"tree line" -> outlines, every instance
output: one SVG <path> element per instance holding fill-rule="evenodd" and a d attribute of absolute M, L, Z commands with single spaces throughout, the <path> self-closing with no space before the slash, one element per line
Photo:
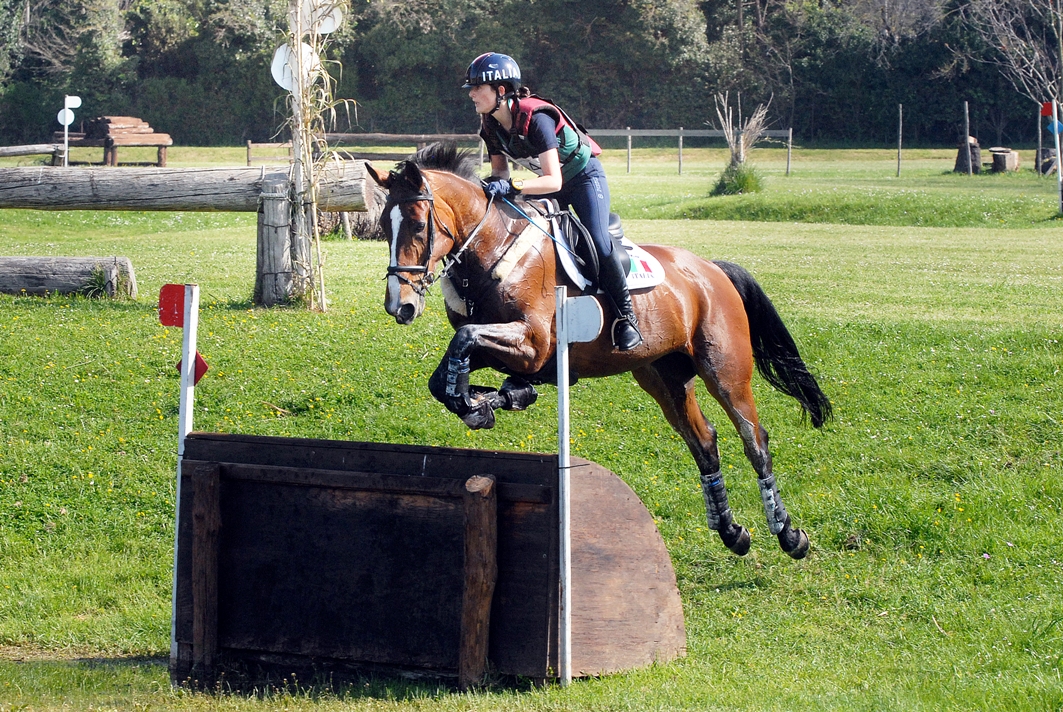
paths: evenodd
<path fill-rule="evenodd" d="M 896 141 L 898 103 L 904 105 L 905 142 L 911 145 L 955 145 L 962 134 L 962 102 L 969 101 L 972 132 L 988 145 L 1036 142 L 1036 103 L 1059 94 L 1059 17 L 1052 0 L 534 0 L 354 0 L 342 29 L 331 36 L 325 59 L 336 82 L 335 96 L 356 102 L 337 117 L 337 130 L 396 132 L 473 132 L 478 123 L 460 83 L 469 61 L 484 51 L 503 51 L 519 61 L 528 86 L 565 106 L 585 126 L 601 128 L 700 128 L 713 121 L 713 96 L 721 91 L 740 98 L 745 114 L 768 102 L 772 128 L 792 127 L 799 142 L 815 145 L 889 145 Z M 287 25 L 287 0 L 0 0 L 0 144 L 48 141 L 64 94 L 78 94 L 85 101 L 77 116 L 135 115 L 185 145 L 231 145 L 281 136 L 286 110 L 284 92 L 272 81 L 268 66 Z M 1038 72 L 1022 74 L 1031 46 L 1038 50 Z"/>

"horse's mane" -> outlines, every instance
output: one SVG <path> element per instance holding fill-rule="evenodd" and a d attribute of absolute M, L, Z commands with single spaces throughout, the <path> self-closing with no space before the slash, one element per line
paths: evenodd
<path fill-rule="evenodd" d="M 470 150 L 459 150 L 455 141 L 444 141 L 430 144 L 419 150 L 408 160 L 419 168 L 449 172 L 471 181 L 478 182 L 479 178 L 476 165 L 477 154 Z"/>

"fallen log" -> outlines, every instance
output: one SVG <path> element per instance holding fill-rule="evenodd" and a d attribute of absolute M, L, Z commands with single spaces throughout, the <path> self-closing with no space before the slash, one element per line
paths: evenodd
<path fill-rule="evenodd" d="M 33 155 L 52 154 L 57 152 L 62 153 L 62 144 L 36 144 L 32 145 L 25 145 L 0 147 L 0 157 L 16 157 Z"/>
<path fill-rule="evenodd" d="M 0 257 L 0 293 L 25 295 L 68 294 L 78 293 L 98 297 L 107 296 L 137 298 L 137 287 L 133 267 L 128 257 L 32 257 Z"/>
<path fill-rule="evenodd" d="M 219 168 L 143 169 L 33 167 L 0 169 L 0 208 L 23 208 L 53 210 L 93 209 L 151 211 L 210 211 L 257 212 L 264 183 L 288 176 L 286 172 L 267 172 L 262 168 Z M 318 204 L 320 209 L 329 212 L 366 211 L 367 177 L 362 162 L 343 162 L 326 166 L 318 175 Z"/>

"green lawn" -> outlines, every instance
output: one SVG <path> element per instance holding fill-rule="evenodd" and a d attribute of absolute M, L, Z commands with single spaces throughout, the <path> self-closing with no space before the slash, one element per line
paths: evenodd
<path fill-rule="evenodd" d="M 690 149 L 678 178 L 673 152 L 646 149 L 627 176 L 623 151 L 606 154 L 614 196 L 633 240 L 676 244 L 748 267 L 772 297 L 835 406 L 836 420 L 819 432 L 802 423 L 796 403 L 756 382 L 761 417 L 771 434 L 776 470 L 791 513 L 813 540 L 810 557 L 794 563 L 765 532 L 755 479 L 721 410 L 702 393 L 705 412 L 718 424 L 733 509 L 754 534 L 751 554 L 736 559 L 706 530 L 694 464 L 651 400 L 627 377 L 580 382 L 573 391 L 574 453 L 601 463 L 626 479 L 654 515 L 674 560 L 686 614 L 689 656 L 672 664 L 557 688 L 505 689 L 463 696 L 433 685 L 378 679 L 341 689 L 280 687 L 255 697 L 171 691 L 167 676 L 179 331 L 158 326 L 154 301 L 162 283 L 196 281 L 204 288 L 200 348 L 212 367 L 197 392 L 197 428 L 233 432 L 541 451 L 556 447 L 556 391 L 550 387 L 528 413 L 501 413 L 495 430 L 471 432 L 430 398 L 425 383 L 450 338 L 438 292 L 417 324 L 399 328 L 382 309 L 386 248 L 382 243 L 327 241 L 328 314 L 250 308 L 256 234 L 250 215 L 0 212 L 0 254 L 122 254 L 132 258 L 142 293 L 136 302 L 0 296 L 0 709 L 425 709 L 1059 710 L 1063 705 L 1063 554 L 1058 533 L 1063 526 L 1063 381 L 1063 231 L 1052 221 L 1055 181 L 1029 176 L 950 176 L 951 151 L 912 156 L 900 182 L 892 153 L 796 151 L 793 176 L 784 178 L 777 153 L 753 152 L 768 179 L 767 196 L 864 191 L 864 213 L 889 191 L 927 189 L 950 211 L 962 212 L 972 193 L 1013 206 L 1006 227 L 930 227 L 638 218 L 657 199 L 663 214 L 701 198 L 723 165 L 723 153 Z M 242 148 L 204 154 L 174 148 L 173 165 L 243 161 Z M 1047 216 L 1025 228 L 1024 190 L 1047 206 Z M 485 372 L 473 380 L 497 385 L 501 378 Z"/>

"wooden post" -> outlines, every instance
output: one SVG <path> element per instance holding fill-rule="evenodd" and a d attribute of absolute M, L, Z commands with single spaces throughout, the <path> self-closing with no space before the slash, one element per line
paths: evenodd
<path fill-rule="evenodd" d="M 465 537 L 464 542 L 464 583 L 459 654 L 459 688 L 465 690 L 481 681 L 486 670 L 488 650 L 491 606 L 498 573 L 497 558 L 497 489 L 493 475 L 470 477 L 466 482 L 463 496 Z"/>
<path fill-rule="evenodd" d="M 344 233 L 345 239 L 350 240 L 353 238 L 353 231 L 349 212 L 345 211 L 340 213 L 341 225 Z"/>
<path fill-rule="evenodd" d="M 898 123 L 897 146 L 897 177 L 900 177 L 901 173 L 902 145 L 903 115 L 903 104 L 898 104 Z"/>
<path fill-rule="evenodd" d="M 287 302 L 292 293 L 291 205 L 289 198 L 289 183 L 283 175 L 272 174 L 264 181 L 260 210 L 258 215 L 257 265 L 253 300 L 255 304 L 269 307 Z"/>
<path fill-rule="evenodd" d="M 966 159 L 968 171 L 968 177 L 973 176 L 973 168 L 971 154 L 969 114 L 968 102 L 964 100 L 964 134 L 962 142 L 966 152 Z"/>
<path fill-rule="evenodd" d="M 626 129 L 628 131 L 626 139 L 627 139 L 627 173 L 631 173 L 632 146 L 632 137 L 630 133 L 631 129 L 629 125 Z"/>
<path fill-rule="evenodd" d="M 678 174 L 682 176 L 683 160 L 683 127 L 679 126 L 678 147 Z"/>
<path fill-rule="evenodd" d="M 787 160 L 786 171 L 785 175 L 789 177 L 791 170 L 792 144 L 792 127 L 788 128 L 787 149 Z"/>
<path fill-rule="evenodd" d="M 193 528 L 192 559 L 193 631 L 193 677 L 198 673 L 200 682 L 205 685 L 212 684 L 215 670 L 217 647 L 218 613 L 218 567 L 219 537 L 221 526 L 220 493 L 220 465 L 214 463 L 197 467 L 192 476 L 193 490 L 192 524 Z"/>

